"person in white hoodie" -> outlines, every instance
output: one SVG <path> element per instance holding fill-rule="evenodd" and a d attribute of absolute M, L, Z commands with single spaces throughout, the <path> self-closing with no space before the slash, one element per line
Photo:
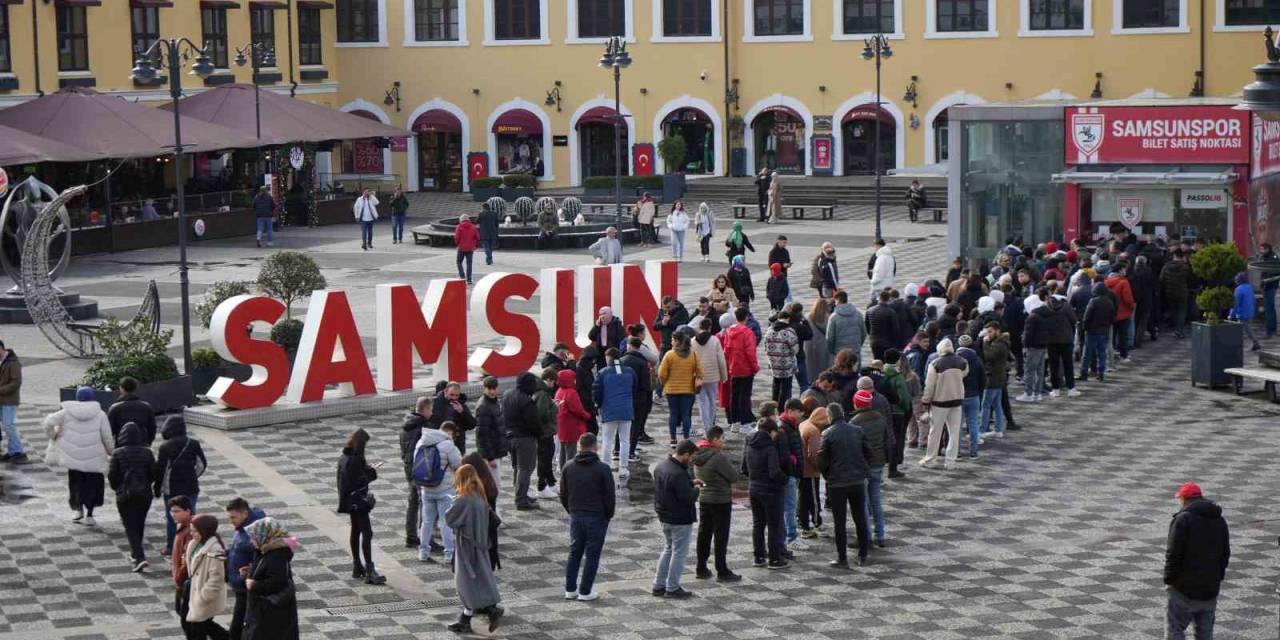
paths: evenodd
<path fill-rule="evenodd" d="M 871 287 L 870 298 L 873 303 L 878 301 L 879 292 L 883 290 L 894 286 L 894 278 L 896 274 L 896 261 L 891 248 L 887 246 L 883 238 L 876 238 L 873 244 L 876 248 L 870 274 Z"/>
<path fill-rule="evenodd" d="M 690 223 L 690 219 L 684 208 L 682 201 L 677 200 L 667 218 L 666 223 L 671 232 L 672 238 L 671 250 L 673 258 L 678 261 L 682 261 L 685 242 L 685 235 Z"/>
<path fill-rule="evenodd" d="M 353 205 L 353 214 L 356 221 L 360 223 L 362 230 L 362 249 L 367 250 L 373 247 L 373 225 L 379 216 L 377 208 L 380 203 L 372 189 L 365 189 L 362 194 Z"/>
<path fill-rule="evenodd" d="M 716 423 L 716 414 L 718 402 L 718 389 L 720 382 L 729 379 L 723 348 L 718 338 L 711 332 L 712 324 L 710 318 L 702 318 L 696 335 L 691 344 L 692 351 L 696 354 L 703 367 L 702 385 L 697 392 L 696 400 L 705 435 Z"/>
<path fill-rule="evenodd" d="M 460 453 L 453 441 L 457 429 L 453 422 L 447 420 L 437 429 L 424 428 L 421 436 L 415 447 L 413 477 L 419 488 L 421 497 L 421 513 L 419 561 L 430 562 L 430 547 L 432 535 L 437 522 L 440 528 L 445 564 L 450 564 L 454 558 L 455 544 L 453 532 L 446 522 L 445 515 L 454 500 L 454 473 L 462 465 Z M 438 461 L 444 472 L 440 481 L 432 486 L 417 481 L 419 477 L 429 478 L 433 475 L 425 470 L 420 472 L 417 466 L 420 461 L 424 466 L 432 462 L 432 447 L 438 452 Z"/>
<path fill-rule="evenodd" d="M 105 488 L 105 475 L 108 471 L 110 458 L 115 445 L 106 414 L 96 400 L 94 391 L 88 387 L 80 387 L 77 391 L 77 400 L 61 402 L 62 409 L 46 417 L 44 423 L 49 438 L 55 441 L 62 458 L 61 462 L 67 469 L 70 508 L 76 513 L 73 522 L 90 526 L 97 526 L 93 514 L 95 508 L 103 505 Z"/>

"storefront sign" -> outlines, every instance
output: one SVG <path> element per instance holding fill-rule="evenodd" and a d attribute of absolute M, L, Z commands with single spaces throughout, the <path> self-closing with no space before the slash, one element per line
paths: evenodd
<path fill-rule="evenodd" d="M 812 166 L 814 175 L 830 175 L 833 170 L 833 137 L 829 134 L 819 134 L 812 137 Z"/>
<path fill-rule="evenodd" d="M 650 176 L 654 174 L 654 146 L 650 143 L 642 143 L 640 144 L 635 144 L 632 149 L 632 162 L 636 176 Z"/>
<path fill-rule="evenodd" d="M 1181 189 L 1180 194 L 1180 209 L 1221 209 L 1226 208 L 1229 200 L 1226 191 L 1221 189 Z"/>
<path fill-rule="evenodd" d="M 1280 121 L 1274 122 L 1264 121 L 1255 114 L 1252 119 L 1252 152 L 1251 177 L 1256 178 L 1280 172 Z"/>
<path fill-rule="evenodd" d="M 392 152 L 401 152 L 399 153 L 407 152 L 408 148 L 408 137 L 397 137 L 393 138 L 390 138 L 390 143 L 389 147 Z"/>
<path fill-rule="evenodd" d="M 1246 114 L 1226 106 L 1169 106 L 1165 107 L 1081 107 L 1069 109 L 1066 120 L 1066 163 L 1071 164 L 1169 163 L 1202 164 L 1228 164 L 1249 162 L 1249 152 L 1244 132 L 1247 125 Z"/>
<path fill-rule="evenodd" d="M 813 116 L 813 126 L 815 132 L 828 132 L 832 131 L 833 123 L 833 116 Z"/>
<path fill-rule="evenodd" d="M 552 140 L 553 146 L 560 147 L 567 147 L 569 143 L 568 142 L 568 135 L 553 135 Z"/>
<path fill-rule="evenodd" d="M 467 155 L 467 168 L 469 181 L 473 181 L 482 178 L 487 177 L 489 164 L 487 152 L 472 152 Z"/>
<path fill-rule="evenodd" d="M 382 150 L 373 141 L 356 141 L 352 146 L 353 170 L 355 174 L 383 174 L 383 157 Z"/>
<path fill-rule="evenodd" d="M 1143 218 L 1144 206 L 1144 202 L 1143 198 L 1117 198 L 1118 220 L 1127 228 L 1131 230 L 1139 224 Z"/>
<path fill-rule="evenodd" d="M 252 376 L 243 383 L 227 376 L 217 379 L 207 396 L 225 408 L 250 409 L 270 406 L 282 398 L 291 403 L 323 402 L 327 386 L 337 385 L 340 395 L 370 395 L 378 390 L 399 391 L 413 389 L 415 363 L 432 366 L 436 380 L 467 380 L 470 368 L 500 377 L 513 376 L 532 368 L 541 352 L 561 341 L 581 349 L 590 344 L 586 336 L 600 307 L 609 306 L 625 325 L 656 317 L 662 296 L 678 294 L 678 262 L 649 260 L 645 265 L 620 265 L 541 269 L 540 278 L 524 273 L 490 273 L 477 282 L 469 296 L 465 280 L 441 278 L 430 282 L 422 299 L 409 284 L 381 284 L 375 288 L 376 336 L 376 374 L 369 366 L 346 291 L 323 290 L 312 293 L 292 371 L 283 348 L 268 340 L 255 339 L 246 327 L 273 325 L 286 312 L 283 303 L 265 296 L 239 295 L 222 302 L 213 313 L 210 331 L 213 348 L 226 360 L 252 366 Z M 502 348 L 478 347 L 468 352 L 470 326 L 506 337 Z M 506 309 L 509 299 L 528 300 L 540 293 L 540 313 L 538 319 Z"/>
<path fill-rule="evenodd" d="M 303 165 L 305 157 L 303 149 L 299 146 L 291 147 L 289 154 L 289 161 L 294 170 L 300 170 Z"/>

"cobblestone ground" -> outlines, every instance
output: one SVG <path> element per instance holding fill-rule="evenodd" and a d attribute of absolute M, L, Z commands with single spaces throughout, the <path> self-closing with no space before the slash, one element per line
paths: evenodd
<path fill-rule="evenodd" d="M 498 574 L 509 615 L 496 635 L 513 638 L 799 638 L 1161 638 L 1164 596 L 1160 578 L 1164 541 L 1178 483 L 1194 478 L 1222 505 L 1233 528 L 1233 555 L 1218 614 L 1219 638 L 1276 638 L 1277 491 L 1273 429 L 1280 410 L 1259 398 L 1190 388 L 1187 344 L 1164 339 L 1135 351 L 1133 362 L 1109 373 L 1107 384 L 1084 383 L 1082 397 L 1012 407 L 1023 430 L 984 445 L 980 456 L 949 472 L 906 465 L 907 478 L 885 485 L 888 548 L 873 551 L 870 566 L 843 572 L 826 567 L 835 550 L 829 537 L 812 541 L 783 572 L 752 569 L 745 484 L 736 491 L 730 563 L 745 579 L 734 586 L 696 580 L 689 566 L 684 583 L 697 597 L 684 601 L 655 600 L 648 592 L 661 538 L 652 510 L 652 487 L 646 472 L 635 471 L 610 529 L 598 585 L 603 597 L 593 604 L 561 600 L 568 525 L 557 501 L 544 501 L 540 511 L 515 512 L 508 493 L 501 498 L 503 568 Z M 403 545 L 403 481 L 396 462 L 399 413 L 389 412 L 283 425 L 238 434 L 196 430 L 210 458 L 199 503 L 216 506 L 239 494 L 286 523 L 303 543 L 295 562 L 304 638 L 450 638 L 442 626 L 456 615 L 452 577 L 439 562 L 423 563 Z M 24 467 L 0 467 L 0 640 L 181 638 L 171 610 L 172 585 L 158 550 L 163 541 L 162 509 L 153 504 L 146 545 L 154 566 L 144 574 L 130 573 L 123 530 L 108 497 L 96 530 L 73 525 L 65 503 L 65 479 L 38 461 Z M 370 459 L 390 461 L 373 489 L 379 498 L 374 521 L 379 566 L 391 581 L 374 588 L 351 580 L 345 521 L 335 514 L 334 465 L 346 434 L 357 426 L 372 431 Z M 826 237 L 843 240 L 842 265 L 860 300 L 867 290 L 860 268 L 870 251 L 859 241 L 870 211 L 852 209 L 834 224 L 788 229 L 801 264 Z M 901 282 L 939 275 L 946 267 L 941 228 L 892 223 L 886 235 L 912 241 L 896 244 Z M 18 424 L 31 452 L 43 452 L 46 441 L 38 422 L 51 403 L 49 390 L 29 390 L 39 401 L 21 408 Z M 697 296 L 716 268 L 688 263 L 681 281 L 685 299 Z M 659 405 L 650 420 L 649 433 L 665 434 L 666 410 Z M 666 454 L 664 445 L 643 450 L 645 466 Z M 439 211 L 463 204 L 441 199 L 420 205 Z M 807 274 L 793 273 L 793 291 L 806 292 Z M 741 436 L 731 436 L 730 455 L 741 456 Z M 768 393 L 763 375 L 756 394 Z M 537 255 L 518 258 L 534 266 Z"/>

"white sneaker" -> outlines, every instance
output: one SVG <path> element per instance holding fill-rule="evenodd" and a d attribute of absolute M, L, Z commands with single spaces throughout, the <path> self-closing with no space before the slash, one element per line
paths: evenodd
<path fill-rule="evenodd" d="M 1043 401 L 1044 397 L 1044 393 L 1038 393 L 1034 395 L 1033 403 L 1034 402 L 1038 402 Z"/>
<path fill-rule="evenodd" d="M 95 518 L 92 516 L 86 516 L 81 522 L 84 526 L 91 527 L 96 527 L 97 525 Z"/>
<path fill-rule="evenodd" d="M 1060 391 L 1059 390 L 1055 388 L 1049 394 L 1049 396 L 1053 398 L 1057 398 L 1061 397 Z"/>
<path fill-rule="evenodd" d="M 1080 391 L 1074 388 L 1068 390 L 1067 395 L 1069 397 L 1077 397 L 1081 395 Z"/>
<path fill-rule="evenodd" d="M 579 601 L 588 602 L 597 600 L 600 596 L 599 592 L 594 591 L 590 593 L 578 594 L 576 599 Z"/>
<path fill-rule="evenodd" d="M 1024 393 L 1014 398 L 1015 401 L 1022 402 L 1035 402 L 1035 396 Z"/>
<path fill-rule="evenodd" d="M 796 551 L 797 550 L 804 550 L 808 549 L 809 544 L 798 538 L 793 541 L 786 544 L 786 547 L 790 550 Z"/>
<path fill-rule="evenodd" d="M 430 553 L 429 548 L 426 550 L 419 550 L 418 555 L 419 561 L 425 563 L 430 561 Z"/>
<path fill-rule="evenodd" d="M 77 524 L 81 524 L 84 517 L 84 513 L 83 508 L 76 509 L 76 515 L 72 521 Z"/>
<path fill-rule="evenodd" d="M 576 591 L 566 591 L 564 595 L 564 600 L 573 600 L 578 599 L 579 595 Z"/>
<path fill-rule="evenodd" d="M 979 436 L 978 439 L 978 445 L 980 446 L 984 444 L 985 444 L 985 440 L 983 436 Z"/>
<path fill-rule="evenodd" d="M 1004 435 L 1004 432 L 998 431 L 994 431 L 985 435 L 998 439 L 1003 439 Z"/>
<path fill-rule="evenodd" d="M 923 467 L 927 467 L 934 460 L 935 456 L 926 456 L 919 461 L 919 465 Z"/>
<path fill-rule="evenodd" d="M 558 498 L 558 493 L 553 486 L 546 486 L 542 491 L 538 492 L 537 497 L 541 499 L 553 499 Z"/>

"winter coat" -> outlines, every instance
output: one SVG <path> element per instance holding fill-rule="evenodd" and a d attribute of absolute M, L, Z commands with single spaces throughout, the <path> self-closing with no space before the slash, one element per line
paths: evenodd
<path fill-rule="evenodd" d="M 753 377 L 759 370 L 757 355 L 757 341 L 752 331 L 747 327 L 739 324 L 735 324 L 724 331 L 723 340 L 724 350 L 728 371 L 730 378 Z"/>
<path fill-rule="evenodd" d="M 652 224 L 657 214 L 657 205 L 651 200 L 644 200 L 639 203 L 637 209 L 637 221 L 641 224 Z"/>
<path fill-rule="evenodd" d="M 167 497 L 183 495 L 190 497 L 200 493 L 199 478 L 207 467 L 207 461 L 200 442 L 188 436 L 185 421 L 181 416 L 175 416 L 168 419 L 161 431 L 161 435 L 164 439 L 158 450 L 158 455 L 154 470 L 153 489 L 155 497 Z M 166 470 L 169 476 L 168 487 L 164 487 Z"/>
<path fill-rule="evenodd" d="M 1187 302 L 1191 276 L 1190 266 L 1186 261 L 1174 260 L 1164 265 L 1159 278 L 1166 301 L 1176 304 L 1181 304 Z"/>
<path fill-rule="evenodd" d="M 254 196 L 252 203 L 252 207 L 256 218 L 272 218 L 274 214 L 275 204 L 271 194 L 260 192 Z"/>
<path fill-rule="evenodd" d="M 587 432 L 587 425 L 593 416 L 585 410 L 577 390 L 577 373 L 570 369 L 564 369 L 557 373 L 557 384 L 558 388 L 555 394 L 555 399 L 561 402 L 557 410 L 557 438 L 560 443 L 576 443 L 583 433 Z"/>
<path fill-rule="evenodd" d="M 888 304 L 876 304 L 867 311 L 865 322 L 868 335 L 873 345 L 886 349 L 897 345 L 900 331 L 899 317 Z"/>
<path fill-rule="evenodd" d="M 249 576 L 254 580 L 254 588 L 248 592 L 245 618 L 242 639 L 247 640 L 296 640 L 300 639 L 296 596 L 291 567 L 293 552 L 288 546 L 282 546 L 263 553 L 255 560 Z M 280 593 L 284 596 L 279 604 L 273 604 L 270 596 Z"/>
<path fill-rule="evenodd" d="M 526 371 L 517 377 L 516 387 L 508 390 L 501 396 L 501 406 L 506 438 L 528 437 L 537 438 L 542 435 L 542 426 L 533 394 L 537 392 L 537 376 Z"/>
<path fill-rule="evenodd" d="M 1148 310 L 1154 308 L 1157 279 L 1150 266 L 1144 265 L 1138 265 L 1133 268 L 1128 277 L 1135 302 L 1136 309 Z"/>
<path fill-rule="evenodd" d="M 1238 285 L 1234 291 L 1234 303 L 1229 312 L 1229 317 L 1244 322 L 1248 322 L 1252 320 L 1256 313 L 1256 302 L 1254 290 L 1251 284 L 1245 282 Z"/>
<path fill-rule="evenodd" d="M 790 253 L 788 249 L 775 244 L 769 251 L 767 260 L 768 264 L 780 264 L 783 268 L 784 275 L 786 274 L 792 261 Z"/>
<path fill-rule="evenodd" d="M 96 401 L 64 401 L 60 410 L 46 417 L 44 423 L 48 437 L 53 438 L 56 431 L 64 466 L 68 469 L 82 472 L 103 474 L 108 471 L 110 458 L 115 447 L 115 440 L 108 425 L 107 418 Z"/>
<path fill-rule="evenodd" d="M 860 355 L 865 336 L 865 330 L 863 316 L 853 304 L 845 303 L 836 306 L 828 321 L 826 332 L 827 349 L 830 354 L 835 355 L 845 348 L 851 349 L 855 355 Z"/>
<path fill-rule="evenodd" d="M 815 258 L 811 267 L 811 275 L 810 288 L 820 290 L 824 287 L 831 291 L 839 288 L 838 258 L 832 256 L 828 257 L 820 252 Z"/>
<path fill-rule="evenodd" d="M 928 364 L 924 390 L 921 401 L 925 405 L 934 405 L 945 408 L 960 406 L 965 395 L 965 379 L 968 372 L 968 365 L 964 358 L 954 353 L 949 353 L 938 357 Z"/>
<path fill-rule="evenodd" d="M 458 224 L 455 230 L 454 239 L 456 247 L 458 252 L 467 253 L 474 252 L 480 241 L 479 231 L 476 225 L 467 220 Z"/>
<path fill-rule="evenodd" d="M 245 578 L 238 570 L 242 567 L 246 567 L 252 564 L 256 552 L 245 530 L 249 525 L 258 520 L 267 516 L 260 508 L 251 507 L 248 516 L 241 526 L 236 528 L 232 541 L 227 553 L 229 582 L 234 592 L 242 592 L 246 591 Z"/>
<path fill-rule="evenodd" d="M 403 192 L 396 192 L 390 204 L 393 215 L 402 216 L 406 215 L 409 205 L 409 201 Z"/>
<path fill-rule="evenodd" d="M 1008 362 L 1011 349 L 1009 335 L 1005 333 L 999 333 L 994 339 L 988 340 L 984 339 L 982 353 L 983 366 L 986 376 L 986 388 L 991 389 L 1004 387 L 1007 382 Z"/>
<path fill-rule="evenodd" d="M 421 494 L 426 498 L 439 498 L 454 495 L 453 477 L 456 471 L 462 464 L 462 455 L 453 442 L 444 432 L 434 429 L 425 429 L 422 433 L 420 439 L 415 445 L 415 457 L 417 451 L 428 448 L 434 445 L 439 453 L 441 465 L 445 470 L 441 483 L 435 487 L 419 487 Z M 424 460 L 429 462 L 430 456 L 425 454 Z"/>
<path fill-rule="evenodd" d="M 596 405 L 599 409 L 599 418 L 601 422 L 628 421 L 634 420 L 634 395 L 639 387 L 633 370 L 618 363 L 603 369 L 597 374 L 593 387 L 593 397 Z"/>
<path fill-rule="evenodd" d="M 1077 320 L 1073 310 L 1065 300 L 1052 296 L 1044 308 L 1049 315 L 1048 332 L 1048 344 L 1069 345 L 1074 344 L 1075 328 Z"/>
<path fill-rule="evenodd" d="M 1105 283 L 1107 288 L 1111 290 L 1116 299 L 1116 322 L 1128 320 L 1136 308 L 1136 304 L 1130 283 L 1127 278 L 1114 274 L 1106 278 Z"/>
<path fill-rule="evenodd" d="M 812 336 L 810 340 L 804 342 L 802 350 L 805 358 L 805 365 L 808 375 L 808 380 L 816 380 L 818 375 L 831 367 L 832 355 L 828 350 L 826 335 L 826 323 L 813 322 L 810 316 L 806 321 L 810 327 Z"/>
<path fill-rule="evenodd" d="M 985 389 L 986 376 L 981 358 L 976 351 L 968 347 L 959 347 L 955 353 L 965 360 L 968 367 L 964 381 L 965 398 L 981 397 Z"/>
<path fill-rule="evenodd" d="M 769 303 L 771 309 L 781 309 L 785 302 L 788 291 L 788 283 L 785 275 L 771 276 L 766 283 L 766 298 Z"/>
<path fill-rule="evenodd" d="M 699 448 L 693 456 L 693 464 L 696 478 L 703 481 L 704 485 L 699 492 L 698 503 L 703 504 L 727 504 L 731 503 L 732 485 L 741 477 L 727 454 L 720 449 L 710 446 L 709 441 L 703 440 L 698 443 Z"/>
<path fill-rule="evenodd" d="M 756 429 L 747 436 L 742 467 L 749 479 L 749 494 L 770 496 L 782 493 L 788 481 L 788 477 L 781 466 L 778 446 L 769 433 Z"/>
<path fill-rule="evenodd" d="M 897 402 L 893 402 L 892 415 L 905 415 L 912 410 L 911 394 L 906 375 L 898 367 L 899 365 L 886 364 L 884 368 L 884 379 L 887 386 L 893 390 Z M 1005 335 L 1006 345 L 1008 339 Z"/>
<path fill-rule="evenodd" d="M 431 428 L 426 418 L 416 412 L 412 412 L 403 419 L 399 442 L 402 462 L 407 474 L 411 473 L 415 448 L 424 428 Z"/>
<path fill-rule="evenodd" d="M 892 251 L 889 246 L 882 246 L 875 252 L 875 260 L 870 279 L 871 291 L 877 293 L 886 288 L 893 286 L 896 272 L 896 262 Z"/>
<path fill-rule="evenodd" d="M 479 236 L 482 241 L 484 240 L 497 241 L 499 233 L 499 222 L 497 213 L 486 209 L 478 215 L 478 226 Z"/>
<path fill-rule="evenodd" d="M 821 476 L 818 465 L 818 459 L 821 449 L 821 433 L 831 423 L 826 407 L 822 406 L 815 409 L 808 419 L 799 425 L 804 457 L 803 477 L 809 479 L 815 479 Z"/>
<path fill-rule="evenodd" d="M 658 377 L 662 384 L 664 393 L 677 395 L 686 394 L 693 395 L 700 389 L 702 382 L 702 365 L 696 353 L 690 349 L 685 357 L 681 357 L 674 348 L 665 354 L 658 369 Z"/>
<path fill-rule="evenodd" d="M 506 457 L 508 450 L 504 430 L 504 419 L 500 399 L 482 395 L 477 402 L 475 409 L 476 425 L 476 447 L 484 458 L 489 461 Z"/>
<path fill-rule="evenodd" d="M 1229 532 L 1227 522 L 1222 517 L 1222 508 L 1211 501 L 1201 498 L 1189 500 L 1173 517 L 1169 527 L 1163 578 L 1164 583 L 1188 598 L 1195 600 L 1210 600 L 1218 596 L 1221 583 L 1224 579 L 1230 556 Z"/>
<path fill-rule="evenodd" d="M 871 453 L 867 460 L 871 469 L 884 466 L 892 459 L 892 453 L 894 446 L 894 433 L 889 422 L 889 417 L 873 409 L 859 410 L 851 419 L 850 423 L 862 430 L 865 441 L 869 447 Z"/>
<path fill-rule="evenodd" d="M 371 222 L 377 220 L 379 216 L 377 209 L 379 202 L 376 196 L 371 195 L 366 199 L 363 195 L 355 199 L 352 210 L 354 218 L 357 222 Z"/>
<path fill-rule="evenodd" d="M 788 324 L 776 323 L 765 333 L 764 340 L 766 352 L 773 378 L 789 378 L 794 375 L 797 365 L 797 357 L 800 352 L 798 337 Z"/>
<path fill-rule="evenodd" d="M 691 343 L 691 348 L 698 357 L 702 365 L 702 371 L 703 385 L 718 383 L 728 379 L 728 370 L 725 355 L 719 339 L 714 334 L 706 333 L 695 337 Z"/>
<path fill-rule="evenodd" d="M 637 384 L 636 391 L 633 399 L 637 401 L 652 394 L 653 369 L 650 360 L 640 351 L 627 351 L 617 360 L 620 364 L 631 369 L 636 378 Z M 594 382 L 594 375 L 589 379 Z M 583 379 L 579 375 L 579 382 Z"/>
<path fill-rule="evenodd" d="M 681 303 L 677 302 L 674 310 L 670 312 L 664 309 L 660 309 L 651 327 L 661 336 L 660 346 L 664 350 L 670 349 L 672 344 L 672 336 L 676 329 L 689 323 L 690 317 L 687 308 Z M 670 317 L 670 322 L 663 322 L 663 317 Z M 625 350 L 625 346 L 619 349 Z"/>
<path fill-rule="evenodd" d="M 708 292 L 707 297 L 712 308 L 732 308 L 736 307 L 738 300 L 737 295 L 732 286 L 729 286 L 724 289 L 719 289 L 713 286 Z"/>
<path fill-rule="evenodd" d="M 682 525 L 693 524 L 696 519 L 696 504 L 699 491 L 693 484 L 689 468 L 679 462 L 671 455 L 659 463 L 653 468 L 654 508 L 660 522 L 665 524 Z"/>
<path fill-rule="evenodd" d="M 113 451 L 109 462 L 107 479 L 118 501 L 134 498 L 143 498 L 150 499 L 152 494 L 151 483 L 155 460 L 152 450 L 143 442 L 142 430 L 136 425 L 127 423 L 121 432 L 117 448 Z"/>
<path fill-rule="evenodd" d="M 870 473 L 870 461 L 873 455 L 870 445 L 862 429 L 846 421 L 842 420 L 836 422 L 823 431 L 818 459 L 818 466 L 825 478 L 828 487 L 844 488 L 863 485 Z"/>
<path fill-rule="evenodd" d="M 445 514 L 445 522 L 454 531 L 456 542 L 454 558 L 454 575 L 455 589 L 462 606 L 473 611 L 483 610 L 500 602 L 501 598 L 493 568 L 496 563 L 495 536 L 497 532 L 498 517 L 483 496 L 466 496 L 455 499 Z"/>
<path fill-rule="evenodd" d="M 12 349 L 8 349 L 4 357 L 0 362 L 0 406 L 16 406 L 20 404 L 20 391 L 22 383 L 22 367 L 17 355 Z"/>
<path fill-rule="evenodd" d="M 754 253 L 756 251 L 745 231 L 742 234 L 742 246 L 734 245 L 728 237 L 726 237 L 725 246 L 727 247 L 726 254 L 727 258 L 731 261 L 734 256 L 741 255 L 745 256 L 746 251 L 749 250 Z"/>
<path fill-rule="evenodd" d="M 1023 344 L 1025 348 L 1047 349 L 1049 342 L 1049 336 L 1050 314 L 1046 306 L 1042 304 L 1027 315 L 1023 336 Z"/>
<path fill-rule="evenodd" d="M 667 216 L 666 226 L 674 232 L 683 232 L 688 229 L 690 222 L 690 217 L 682 210 L 674 210 Z"/>
<path fill-rule="evenodd" d="M 377 477 L 377 470 L 368 465 L 364 455 L 355 455 L 350 448 L 344 447 L 337 465 L 336 486 L 338 497 L 337 513 L 360 513 L 365 511 L 365 497 L 369 492 L 370 485 Z"/>
<path fill-rule="evenodd" d="M 779 436 L 776 441 L 779 449 L 779 458 L 780 464 L 786 474 L 791 477 L 799 478 L 803 476 L 805 460 L 803 442 L 798 423 L 793 424 L 781 417 L 778 421 Z"/>
<path fill-rule="evenodd" d="M 1085 309 L 1082 321 L 1085 334 L 1100 335 L 1107 334 L 1115 321 L 1116 309 L 1113 297 L 1107 293 L 1107 288 L 1105 284 L 1099 283 L 1093 286 L 1090 299 Z"/>
<path fill-rule="evenodd" d="M 734 292 L 737 300 L 749 303 L 755 299 L 754 289 L 751 279 L 750 272 L 744 267 L 740 269 L 734 268 L 729 269 L 726 275 L 730 285 Z"/>
<path fill-rule="evenodd" d="M 592 451 L 580 451 L 563 468 L 561 480 L 559 498 L 562 505 L 569 514 L 599 514 L 610 520 L 614 516 L 616 502 L 615 487 L 610 466 L 599 459 L 598 454 Z"/>
<path fill-rule="evenodd" d="M 187 546 L 186 565 L 190 581 L 188 608 L 186 618 L 187 622 L 201 622 L 212 619 L 226 607 L 227 598 L 226 550 L 218 538 L 200 541 L 197 548 L 194 543 Z"/>
<path fill-rule="evenodd" d="M 594 323 L 588 332 L 588 338 L 592 341 L 594 341 L 601 345 L 601 349 L 606 349 L 610 347 L 618 345 L 626 336 L 621 319 L 614 315 L 609 322 L 603 326 Z"/>
<path fill-rule="evenodd" d="M 128 422 L 134 422 L 142 428 L 145 441 L 147 445 L 151 445 L 154 441 L 157 431 L 157 427 L 154 410 L 150 404 L 133 394 L 126 394 L 110 406 L 106 413 L 113 438 L 117 437 L 121 428 Z"/>
<path fill-rule="evenodd" d="M 544 439 L 554 439 L 557 434 L 557 426 L 556 422 L 558 412 L 554 400 L 555 390 L 539 377 L 536 377 L 537 390 L 533 396 L 537 410 L 541 427 L 540 437 Z"/>

